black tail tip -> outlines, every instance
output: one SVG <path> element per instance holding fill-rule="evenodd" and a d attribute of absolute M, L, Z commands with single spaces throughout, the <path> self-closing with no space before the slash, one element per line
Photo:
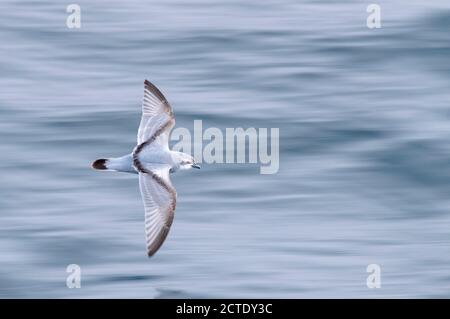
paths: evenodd
<path fill-rule="evenodd" d="M 96 159 L 92 164 L 92 168 L 99 170 L 105 170 L 107 169 L 106 164 L 107 160 L 105 159 Z"/>

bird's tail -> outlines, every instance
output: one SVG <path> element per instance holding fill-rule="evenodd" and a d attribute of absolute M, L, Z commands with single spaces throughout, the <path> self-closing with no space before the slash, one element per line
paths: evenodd
<path fill-rule="evenodd" d="M 100 159 L 95 160 L 92 164 L 92 168 L 99 170 L 117 171 L 122 172 L 133 173 L 137 173 L 133 166 L 132 153 L 124 156 L 116 158 Z"/>
<path fill-rule="evenodd" d="M 92 164 L 92 168 L 96 169 L 97 170 L 105 170 L 109 169 L 108 164 L 109 160 L 107 159 L 96 159 Z"/>

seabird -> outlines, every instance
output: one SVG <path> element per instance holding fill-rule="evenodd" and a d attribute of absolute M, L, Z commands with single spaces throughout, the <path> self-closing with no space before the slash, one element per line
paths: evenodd
<path fill-rule="evenodd" d="M 155 254 L 162 244 L 167 236 L 173 221 L 176 205 L 177 193 L 170 180 L 169 174 L 181 169 L 200 168 L 195 162 L 191 155 L 170 150 L 168 142 L 171 131 L 175 124 L 175 119 L 171 105 L 157 87 L 147 80 L 144 80 L 144 94 L 142 106 L 142 115 L 137 138 L 137 144 L 132 153 L 118 158 L 98 159 L 91 164 L 94 169 L 134 173 L 139 175 L 139 184 L 145 210 L 145 227 L 147 251 L 149 257 Z"/>

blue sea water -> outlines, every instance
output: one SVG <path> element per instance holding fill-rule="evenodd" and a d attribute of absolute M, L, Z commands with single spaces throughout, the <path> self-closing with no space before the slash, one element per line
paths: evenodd
<path fill-rule="evenodd" d="M 381 7 L 382 29 L 366 28 L 368 1 L 311 1 L 301 0 L 261 1 L 176 1 L 76 1 L 81 7 L 81 29 L 66 28 L 66 3 L 59 1 L 2 1 L 0 10 L 0 298 L 198 298 L 234 297 L 279 298 L 348 297 L 361 298 L 450 297 L 450 30 L 450 3 L 446 1 L 376 1 Z M 260 175 L 258 165 L 204 164 L 202 170 L 177 173 L 171 178 L 178 191 L 176 217 L 167 241 L 154 258 L 146 258 L 142 206 L 136 175 L 92 171 L 89 164 L 98 157 L 125 155 L 135 146 L 145 77 L 155 83 L 166 94 L 176 113 L 177 127 L 193 128 L 193 120 L 202 120 L 204 127 L 280 128 L 280 171 L 275 175 Z M 77 263 L 82 270 L 81 289 L 66 288 L 66 266 Z M 368 264 L 381 266 L 381 288 L 369 289 L 366 284 Z"/>

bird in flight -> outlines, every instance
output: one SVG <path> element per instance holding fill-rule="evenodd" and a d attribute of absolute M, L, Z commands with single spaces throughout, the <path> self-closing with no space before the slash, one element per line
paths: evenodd
<path fill-rule="evenodd" d="M 149 257 L 155 254 L 166 238 L 173 220 L 176 206 L 177 193 L 170 180 L 169 174 L 181 170 L 201 167 L 195 163 L 193 156 L 181 152 L 171 151 L 168 144 L 170 133 L 175 124 L 175 120 L 172 108 L 168 101 L 157 87 L 147 80 L 144 80 L 144 94 L 142 106 L 142 116 L 137 137 L 137 144 L 132 153 L 118 158 L 98 159 L 93 162 L 92 167 L 98 170 L 116 171 L 139 174 L 139 184 L 145 210 L 145 226 L 147 253 Z"/>

